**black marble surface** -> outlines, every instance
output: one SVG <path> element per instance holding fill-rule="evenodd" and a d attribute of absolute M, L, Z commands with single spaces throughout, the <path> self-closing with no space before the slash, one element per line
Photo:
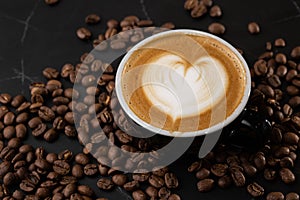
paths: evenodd
<path fill-rule="evenodd" d="M 183 8 L 184 0 L 132 0 L 128 1 L 114 0 L 105 1 L 101 0 L 62 0 L 58 5 L 51 7 L 46 5 L 43 0 L 0 0 L 0 92 L 8 92 L 12 94 L 22 93 L 28 96 L 28 87 L 31 82 L 42 80 L 41 72 L 44 67 L 48 66 L 59 68 L 66 62 L 77 63 L 80 55 L 91 50 L 90 44 L 77 39 L 75 33 L 76 27 L 85 26 L 84 19 L 87 14 L 96 13 L 101 16 L 102 21 L 99 25 L 90 27 L 93 33 L 102 33 L 105 29 L 105 21 L 111 18 L 120 20 L 127 15 L 136 15 L 143 19 L 152 19 L 158 26 L 169 21 L 174 22 L 177 28 L 188 28 L 202 30 L 207 30 L 207 26 L 213 21 L 219 21 L 226 25 L 227 30 L 223 38 L 244 51 L 247 60 L 250 66 L 256 57 L 264 51 L 265 43 L 281 36 L 286 39 L 288 46 L 284 51 L 289 52 L 292 46 L 300 45 L 299 33 L 300 29 L 300 0 L 253 0 L 249 1 L 231 0 L 215 0 L 215 3 L 221 5 L 224 15 L 220 20 L 214 20 L 207 16 L 200 19 L 192 19 Z M 187 167 L 193 158 L 189 156 L 183 156 L 170 167 L 179 174 L 180 186 L 178 192 L 184 200 L 203 199 L 207 200 L 224 199 L 252 199 L 243 188 L 233 188 L 226 190 L 216 189 L 210 193 L 201 194 L 196 191 L 196 180 L 193 175 L 186 172 Z M 27 141 L 35 146 L 43 146 L 49 151 L 57 152 L 66 148 L 70 148 L 77 153 L 81 148 L 77 141 L 68 139 L 62 136 L 56 144 L 48 144 L 30 137 Z M 91 185 L 95 190 L 98 196 L 110 197 L 110 199 L 130 199 L 130 197 L 119 188 L 109 193 L 101 191 L 96 188 L 96 178 L 86 179 L 80 182 Z M 259 182 L 266 186 L 266 192 L 278 190 L 285 192 L 294 191 L 300 192 L 299 181 L 290 187 L 277 182 L 270 183 L 258 178 Z M 247 24 L 251 21 L 257 21 L 261 27 L 261 33 L 255 36 L 250 35 L 247 31 Z M 299 163 L 295 170 L 300 178 Z"/>

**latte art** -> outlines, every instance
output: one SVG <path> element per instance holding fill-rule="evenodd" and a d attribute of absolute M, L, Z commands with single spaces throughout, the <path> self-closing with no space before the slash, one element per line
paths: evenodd
<path fill-rule="evenodd" d="M 191 64 L 179 56 L 166 53 L 151 62 L 152 63 L 142 66 L 144 69 L 141 79 L 141 85 L 143 85 L 143 92 L 150 102 L 154 105 L 158 105 L 161 110 L 171 117 L 174 121 L 181 117 L 187 117 L 197 115 L 210 109 L 217 103 L 223 99 L 226 94 L 223 86 L 227 87 L 228 83 L 224 67 L 219 61 L 208 56 L 199 58 L 196 62 Z M 215 80 L 217 76 L 219 80 Z M 217 72 L 219 75 L 215 76 Z"/>
<path fill-rule="evenodd" d="M 241 62 L 238 57 L 223 44 L 211 38 L 201 36 L 176 33 L 149 42 L 135 50 L 130 56 L 126 63 L 122 72 L 122 91 L 125 102 L 138 118 L 156 127 L 172 132 L 188 132 L 206 129 L 225 120 L 232 113 L 242 100 L 246 80 L 245 71 Z"/>

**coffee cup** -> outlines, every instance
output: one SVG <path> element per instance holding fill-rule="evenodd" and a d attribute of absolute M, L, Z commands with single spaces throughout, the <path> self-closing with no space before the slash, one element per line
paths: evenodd
<path fill-rule="evenodd" d="M 241 55 L 234 47 L 224 40 L 216 36 L 202 31 L 183 29 L 171 30 L 156 34 L 143 40 L 136 45 L 125 55 L 120 64 L 116 76 L 116 91 L 117 97 L 121 106 L 125 112 L 135 123 L 152 132 L 167 136 L 178 137 L 191 137 L 209 134 L 221 130 L 239 116 L 246 104 L 250 95 L 251 83 L 251 78 L 247 63 Z"/>

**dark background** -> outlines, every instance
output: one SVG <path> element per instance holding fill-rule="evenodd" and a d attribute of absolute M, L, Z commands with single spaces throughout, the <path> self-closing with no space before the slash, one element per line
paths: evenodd
<path fill-rule="evenodd" d="M 116 0 L 105 1 L 101 0 L 63 0 L 56 6 L 51 7 L 46 5 L 43 0 L 0 0 L 0 92 L 8 92 L 14 95 L 21 93 L 28 95 L 28 87 L 31 82 L 43 80 L 41 73 L 42 69 L 48 66 L 59 69 L 64 63 L 69 62 L 74 64 L 79 61 L 80 54 L 91 50 L 91 44 L 77 39 L 75 32 L 78 27 L 85 26 L 84 20 L 85 16 L 91 13 L 99 14 L 102 19 L 100 25 L 89 27 L 94 34 L 103 33 L 108 19 L 113 18 L 120 20 L 127 15 L 136 15 L 142 19 L 151 18 L 157 26 L 169 21 L 174 22 L 177 28 L 188 28 L 200 30 L 207 30 L 208 25 L 215 20 L 224 23 L 227 29 L 223 38 L 244 51 L 248 64 L 252 65 L 256 57 L 264 51 L 265 43 L 280 37 L 285 38 L 288 46 L 284 51 L 289 52 L 292 47 L 300 44 L 299 34 L 300 28 L 300 0 L 253 0 L 249 1 L 233 0 L 215 0 L 215 4 L 222 6 L 223 14 L 222 19 L 216 20 L 206 16 L 200 19 L 192 19 L 187 11 L 183 9 L 184 0 L 132 0 L 128 1 Z M 180 180 L 180 187 L 178 192 L 184 200 L 205 199 L 252 199 L 243 188 L 232 188 L 228 190 L 216 189 L 204 195 L 196 191 L 196 180 L 193 175 L 187 173 L 187 168 L 194 158 L 189 155 L 182 157 L 172 165 L 171 169 L 177 172 Z M 81 147 L 76 140 L 71 140 L 62 136 L 56 144 L 48 144 L 31 138 L 27 141 L 36 146 L 43 146 L 49 151 L 58 152 L 70 147 L 75 153 L 81 151 Z M 99 196 L 110 197 L 110 199 L 131 199 L 120 188 L 108 193 L 96 189 L 96 178 L 83 180 L 82 183 L 86 183 L 93 187 Z M 277 181 L 273 183 L 265 182 L 258 177 L 259 182 L 266 187 L 266 192 L 278 190 L 285 192 L 300 191 L 298 182 L 291 186 L 286 186 Z M 261 27 L 261 33 L 254 36 L 247 33 L 247 24 L 252 21 L 257 21 Z M 299 163 L 295 170 L 300 176 Z"/>

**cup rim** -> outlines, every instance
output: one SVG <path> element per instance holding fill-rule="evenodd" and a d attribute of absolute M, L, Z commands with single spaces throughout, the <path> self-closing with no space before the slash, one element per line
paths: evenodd
<path fill-rule="evenodd" d="M 155 133 L 166 136 L 173 137 L 190 137 L 201 136 L 205 135 L 221 130 L 237 118 L 242 111 L 245 107 L 249 98 L 251 90 L 251 80 L 250 71 L 247 63 L 243 57 L 238 51 L 238 50 L 229 43 L 223 39 L 219 37 L 209 33 L 202 31 L 198 30 L 186 29 L 178 29 L 174 30 L 170 30 L 155 34 L 139 42 L 130 49 L 122 59 L 117 70 L 115 81 L 115 88 L 117 97 L 120 104 L 125 113 L 134 121 L 139 125 L 148 130 Z M 216 40 L 224 45 L 230 49 L 238 58 L 241 62 L 245 71 L 246 78 L 246 82 L 242 99 L 238 106 L 235 109 L 225 120 L 205 129 L 194 131 L 182 132 L 178 131 L 172 132 L 156 127 L 144 121 L 137 116 L 130 108 L 123 97 L 121 84 L 122 74 L 124 68 L 126 63 L 134 51 L 135 51 L 149 42 L 157 38 L 161 37 L 165 35 L 173 34 L 174 33 L 179 33 L 206 36 Z"/>

